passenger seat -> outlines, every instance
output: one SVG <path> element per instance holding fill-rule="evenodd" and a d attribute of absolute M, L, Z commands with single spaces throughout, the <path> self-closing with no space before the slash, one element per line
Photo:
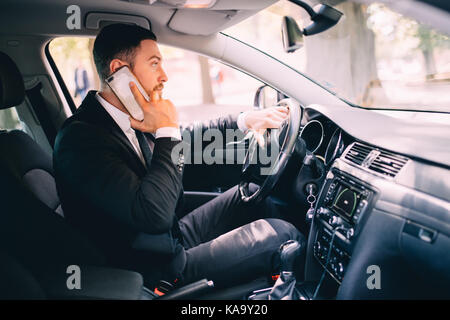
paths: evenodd
<path fill-rule="evenodd" d="M 32 274 L 38 280 L 43 278 L 49 272 L 64 272 L 68 265 L 76 264 L 100 266 L 104 264 L 104 258 L 92 244 L 76 230 L 66 223 L 63 218 L 53 212 L 57 211 L 62 214 L 60 207 L 53 176 L 51 157 L 44 152 L 37 143 L 25 133 L 17 130 L 10 131 L 2 130 L 0 136 L 0 251 L 3 251 Z M 16 106 L 22 103 L 25 97 L 25 91 L 23 79 L 17 67 L 11 58 L 4 53 L 0 52 L 0 109 L 5 109 Z"/>
<path fill-rule="evenodd" d="M 57 192 L 55 180 L 53 175 L 52 160 L 51 155 L 47 154 L 29 135 L 19 130 L 5 131 L 0 131 L 0 153 L 3 157 L 6 164 L 23 182 L 32 193 L 41 201 L 52 210 L 62 216 L 64 216 Z M 12 59 L 4 53 L 0 51 L 0 109 L 5 109 L 19 105 L 23 102 L 25 95 L 24 83 L 21 75 L 17 67 Z"/>

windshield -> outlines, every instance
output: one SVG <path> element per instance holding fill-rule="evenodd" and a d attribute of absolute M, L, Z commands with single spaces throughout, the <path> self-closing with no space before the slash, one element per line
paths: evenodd
<path fill-rule="evenodd" d="M 286 0 L 282 0 L 260 12 L 254 16 L 224 31 L 224 33 L 241 40 L 267 53 L 310 77 L 352 104 L 367 108 L 417 110 L 450 112 L 450 38 L 414 20 L 397 13 L 380 3 L 363 4 L 345 1 L 334 7 L 344 14 L 336 26 L 320 34 L 304 38 L 304 44 L 302 48 L 293 53 L 284 53 L 281 36 L 281 22 L 284 15 L 292 16 L 302 28 L 312 23 L 305 11 L 296 5 Z M 313 1 L 305 1 L 312 5 L 318 4 Z"/>

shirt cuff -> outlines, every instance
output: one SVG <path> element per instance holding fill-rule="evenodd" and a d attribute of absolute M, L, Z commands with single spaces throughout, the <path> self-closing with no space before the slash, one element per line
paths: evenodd
<path fill-rule="evenodd" d="M 248 128 L 245 123 L 245 118 L 247 114 L 247 112 L 243 112 L 238 115 L 237 122 L 238 129 L 244 132 L 245 132 L 249 129 Z"/>
<path fill-rule="evenodd" d="M 162 138 L 167 138 L 167 137 L 176 139 L 181 140 L 181 136 L 180 129 L 175 127 L 164 127 L 157 129 L 155 133 L 155 139 Z"/>

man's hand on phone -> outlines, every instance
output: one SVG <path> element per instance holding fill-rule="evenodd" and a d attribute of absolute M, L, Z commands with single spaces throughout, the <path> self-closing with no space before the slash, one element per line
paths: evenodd
<path fill-rule="evenodd" d="M 137 87 L 133 82 L 130 82 L 130 88 L 136 100 L 142 109 L 144 114 L 144 118 L 141 122 L 131 117 L 130 118 L 131 128 L 145 132 L 155 133 L 157 129 L 165 127 L 172 127 L 179 128 L 177 110 L 170 100 L 160 99 L 158 92 L 152 92 L 150 103 L 145 99 Z"/>

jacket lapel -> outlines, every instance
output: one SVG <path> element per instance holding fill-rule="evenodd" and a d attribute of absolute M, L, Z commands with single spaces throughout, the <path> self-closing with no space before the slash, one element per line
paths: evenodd
<path fill-rule="evenodd" d="M 143 175 L 146 171 L 146 168 L 141 161 L 130 141 L 118 125 L 96 98 L 96 91 L 89 91 L 81 106 L 77 109 L 76 116 L 80 120 L 85 121 L 104 128 L 110 132 L 113 138 L 117 140 L 128 152 L 132 154 L 133 160 L 133 166 L 138 168 L 139 172 Z"/>

